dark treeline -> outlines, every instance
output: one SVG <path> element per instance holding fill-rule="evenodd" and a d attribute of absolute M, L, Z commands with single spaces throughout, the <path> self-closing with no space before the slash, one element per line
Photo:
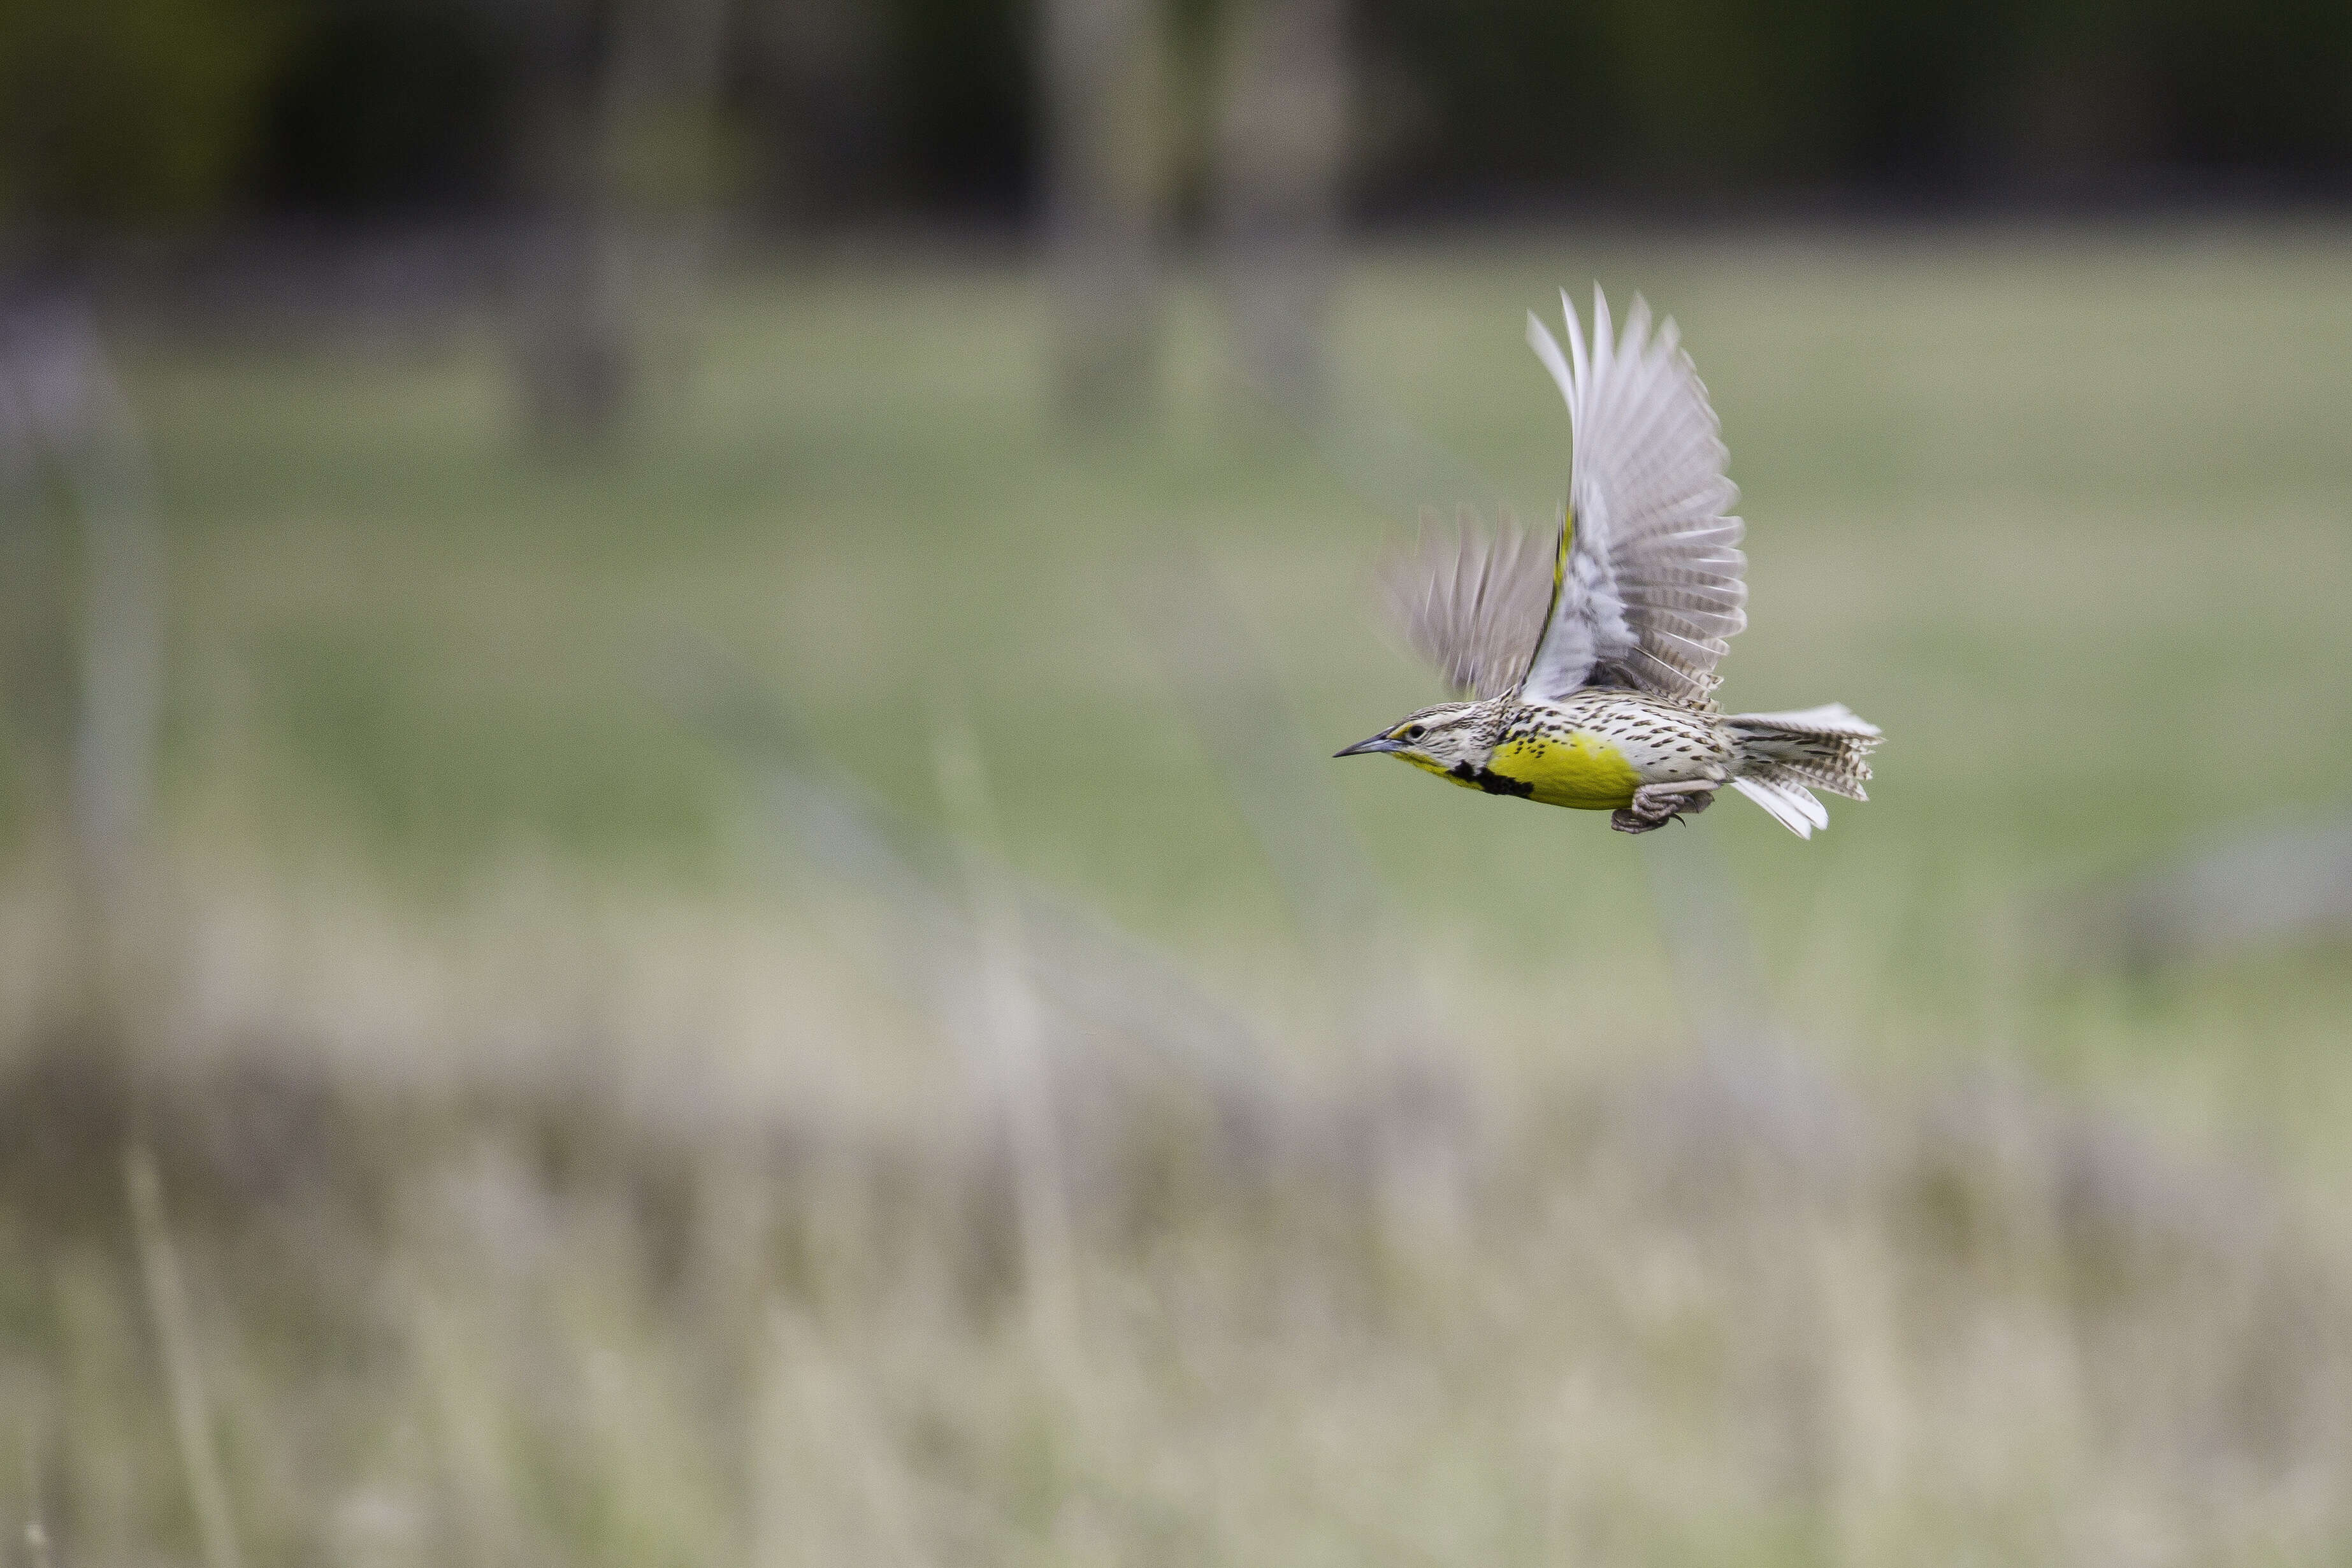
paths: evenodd
<path fill-rule="evenodd" d="M 1566 200 L 1687 203 L 1795 195 L 1958 203 L 2232 193 L 2299 199 L 2344 194 L 2352 168 L 2352 5 L 2333 0 L 1356 0 L 1349 19 L 1353 90 L 1350 205 L 1360 214 L 1494 211 Z M 0 201 L 18 215 L 142 225 L 216 217 L 399 218 L 488 210 L 529 188 L 551 80 L 590 71 L 616 11 L 604 0 L 0 0 Z M 1009 220 L 1032 204 L 1037 167 L 1033 0 L 740 0 L 727 11 L 713 160 L 724 197 L 783 221 L 819 222 L 894 215 Z M 1168 0 L 1169 181 L 1178 212 L 1196 211 L 1224 0 Z"/>

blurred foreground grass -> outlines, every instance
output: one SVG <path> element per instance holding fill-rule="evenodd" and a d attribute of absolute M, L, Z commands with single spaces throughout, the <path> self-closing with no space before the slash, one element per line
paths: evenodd
<path fill-rule="evenodd" d="M 1229 380 L 1205 299 L 1178 300 L 1165 430 L 1081 446 L 1040 423 L 1036 300 L 1020 274 L 931 259 L 810 265 L 727 287 L 682 405 L 608 461 L 522 461 L 490 344 L 466 339 L 394 358 L 125 344 L 172 529 L 171 683 L 160 856 L 135 972 L 91 1021 L 54 843 L 68 537 L 53 517 L 11 523 L 0 1026 L 8 1068 L 0 1184 L 0 1512 L 44 1521 L 62 1563 L 194 1553 L 188 1458 L 122 1190 L 126 1147 L 154 1149 L 233 1526 L 253 1562 L 2263 1562 L 2329 1560 L 2352 1546 L 2352 1235 L 2339 1208 L 2352 988 L 2340 946 L 2266 950 L 2183 972 L 2129 976 L 2081 931 L 2087 891 L 2227 825 L 2340 819 L 2352 753 L 2352 445 L 2343 440 L 2352 288 L 2336 231 L 2198 231 L 1393 248 L 1355 268 L 1339 331 L 1350 401 L 1388 404 L 1540 511 L 1561 484 L 1565 418 L 1518 336 L 1523 310 L 1592 277 L 1677 315 L 1722 413 L 1750 525 L 1754 623 L 1727 663 L 1731 706 L 1848 701 L 1890 731 L 1874 798 L 1806 845 L 1736 803 L 1696 824 L 1756 934 L 1762 994 L 1729 997 L 1749 1023 L 1698 1053 L 1657 920 L 1711 863 L 1576 816 L 1440 791 L 1402 768 L 1319 760 L 1430 693 L 1369 613 L 1379 518 Z M 786 760 L 678 712 L 680 651 L 718 646 L 803 729 Z M 1146 607 L 1213 598 L 1243 677 L 1202 695 Z M 968 724 L 984 804 L 940 806 L 940 745 Z M 992 1109 L 1043 1077 L 1048 1115 L 1041 1125 Z M 1096 933 L 1083 960 L 1052 968 L 1057 921 Z M 959 857 L 949 821 L 1004 852 Z"/>

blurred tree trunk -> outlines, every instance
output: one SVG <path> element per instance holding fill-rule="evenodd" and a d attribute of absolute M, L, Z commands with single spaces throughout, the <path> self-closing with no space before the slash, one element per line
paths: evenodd
<path fill-rule="evenodd" d="M 1348 153 L 1349 69 L 1344 0 L 1235 0 L 1224 37 L 1213 200 L 1221 253 L 1221 272 L 1239 353 L 1249 375 L 1284 407 L 1310 422 L 1320 418 L 1328 392 L 1324 336 L 1337 259 L 1337 227 Z"/>
<path fill-rule="evenodd" d="M 21 489 L 43 468 L 53 476 L 82 530 L 81 596 L 68 810 L 79 875 L 88 1000 L 108 1008 L 129 972 L 146 879 L 156 739 L 161 710 L 163 551 L 143 442 L 88 309 L 75 299 L 51 296 L 18 300 L 0 313 L 0 465 Z"/>
<path fill-rule="evenodd" d="M 518 366 L 528 427 L 543 445 L 575 445 L 606 439 L 643 403 L 649 369 L 681 359 L 686 325 L 697 306 L 713 194 L 714 112 L 725 38 L 725 0 L 619 0 L 599 16 L 585 4 L 542 7 L 531 25 L 526 180 L 534 209 L 520 280 Z"/>
<path fill-rule="evenodd" d="M 729 41 L 727 0 L 625 0 L 617 12 L 615 38 L 603 92 L 604 138 L 615 212 L 612 230 L 624 248 L 624 283 L 634 301 L 643 363 L 657 392 L 675 392 L 690 360 L 722 178 L 719 101 Z"/>
<path fill-rule="evenodd" d="M 738 48 L 753 83 L 746 107 L 766 152 L 756 200 L 765 217 L 794 225 L 869 211 L 890 187 L 883 155 L 890 135 L 889 19 L 866 0 L 769 0 L 743 8 Z"/>
<path fill-rule="evenodd" d="M 517 371 L 527 429 L 536 442 L 557 444 L 604 434 L 617 421 L 633 392 L 634 349 L 604 235 L 605 184 L 593 90 L 595 31 L 588 6 L 574 0 L 524 5 L 524 124 L 521 152 L 526 213 L 515 287 Z"/>
<path fill-rule="evenodd" d="M 1043 0 L 1042 26 L 1047 268 L 1055 314 L 1054 393 L 1062 416 L 1077 424 L 1099 424 L 1139 415 L 1150 402 L 1160 324 L 1158 247 L 1165 187 L 1168 99 L 1166 22 L 1154 0 Z"/>

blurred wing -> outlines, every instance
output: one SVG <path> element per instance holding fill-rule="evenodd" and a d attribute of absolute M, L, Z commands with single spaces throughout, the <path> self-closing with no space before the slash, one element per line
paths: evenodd
<path fill-rule="evenodd" d="M 1608 305 L 1596 288 L 1594 327 L 1590 353 L 1572 306 L 1562 297 L 1571 357 L 1567 357 L 1538 318 L 1529 315 L 1528 341 L 1562 391 L 1572 418 L 1573 460 L 1568 514 L 1559 543 L 1551 607 L 1525 677 L 1528 696 L 1557 701 L 1581 685 L 1624 685 L 1694 705 L 1709 703 L 1727 640 L 1745 626 L 1742 523 L 1727 514 L 1738 493 L 1725 475 L 1727 455 L 1704 389 L 1670 319 L 1653 339 L 1649 307 L 1637 296 L 1621 340 L 1613 343 Z"/>
<path fill-rule="evenodd" d="M 1541 635 L 1552 591 L 1551 551 L 1504 512 L 1491 532 L 1466 504 L 1449 527 L 1434 509 L 1424 509 L 1418 542 L 1390 556 L 1384 573 L 1392 611 L 1410 643 L 1455 689 L 1482 699 L 1502 695 L 1520 684 Z"/>

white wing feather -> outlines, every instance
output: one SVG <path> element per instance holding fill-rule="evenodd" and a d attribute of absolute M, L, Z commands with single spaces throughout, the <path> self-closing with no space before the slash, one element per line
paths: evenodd
<path fill-rule="evenodd" d="M 1539 319 L 1529 315 L 1528 342 L 1559 386 L 1570 409 L 1574 445 L 1565 559 L 1557 563 L 1551 615 L 1528 666 L 1523 687 L 1528 697 L 1557 701 L 1584 685 L 1622 685 L 1693 705 L 1709 703 L 1727 640 L 1745 627 L 1744 557 L 1737 547 L 1744 526 L 1727 512 L 1736 500 L 1717 421 L 1671 319 L 1653 337 L 1649 307 L 1637 296 L 1621 339 L 1613 340 L 1606 299 L 1596 289 L 1592 339 L 1589 350 L 1572 306 L 1562 297 L 1570 348 L 1565 354 Z"/>
<path fill-rule="evenodd" d="M 1517 687 L 1544 630 L 1549 597 L 1549 541 L 1537 539 L 1506 513 L 1491 531 L 1466 504 L 1450 526 L 1433 509 L 1424 510 L 1419 538 L 1410 549 L 1391 553 L 1385 573 L 1391 611 L 1411 643 L 1454 690 L 1486 700 Z"/>

